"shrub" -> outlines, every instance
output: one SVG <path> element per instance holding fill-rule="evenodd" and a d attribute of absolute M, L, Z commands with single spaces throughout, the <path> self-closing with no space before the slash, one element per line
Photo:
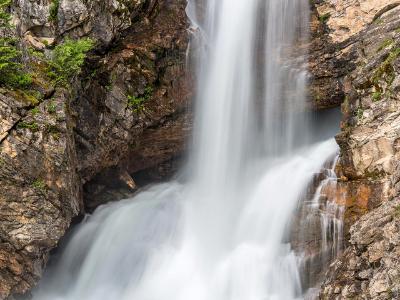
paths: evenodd
<path fill-rule="evenodd" d="M 8 85 L 14 87 L 27 87 L 32 83 L 32 79 L 30 75 L 22 73 L 22 66 L 19 61 L 21 57 L 21 52 L 17 48 L 16 44 L 16 40 L 10 37 L 2 36 L 0 39 L 0 85 Z M 0 30 L 5 36 L 5 33 L 11 26 L 10 22 L 11 18 L 10 14 L 6 12 L 6 7 L 10 4 L 10 0 L 0 0 Z"/>
<path fill-rule="evenodd" d="M 4 10 L 8 7 L 9 3 L 10 5 L 11 0 L 0 0 L 0 28 L 7 28 L 11 27 L 10 25 L 11 15 Z"/>
<path fill-rule="evenodd" d="M 93 48 L 94 44 L 92 40 L 88 38 L 84 38 L 76 41 L 70 39 L 66 39 L 65 42 L 55 47 L 52 60 L 49 64 L 49 76 L 54 80 L 56 84 L 66 85 L 75 77 L 80 74 L 82 66 L 86 57 L 87 52 Z"/>
<path fill-rule="evenodd" d="M 59 0 L 52 0 L 52 2 L 50 6 L 49 13 L 49 20 L 52 21 L 56 21 L 57 19 L 58 12 L 59 8 Z"/>

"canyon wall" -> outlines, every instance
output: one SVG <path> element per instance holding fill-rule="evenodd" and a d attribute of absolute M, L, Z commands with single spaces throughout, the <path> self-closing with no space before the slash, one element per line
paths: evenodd
<path fill-rule="evenodd" d="M 41 1 L 13 0 L 10 10 L 13 16 L 14 34 L 20 41 L 25 61 L 34 75 L 31 91 L 0 88 L 0 235 L 0 299 L 10 299 L 29 292 L 40 278 L 49 256 L 76 217 L 111 199 L 116 199 L 135 192 L 141 181 L 154 181 L 172 174 L 185 149 L 185 140 L 189 134 L 191 125 L 190 96 L 192 88 L 186 69 L 186 56 L 189 24 L 185 14 L 186 0 L 89 1 L 77 0 Z M 396 256 L 400 245 L 396 234 L 400 221 L 398 197 L 400 186 L 399 146 L 400 40 L 400 2 L 388 0 L 316 0 L 312 4 L 310 52 L 310 88 L 309 107 L 316 110 L 342 106 L 343 120 L 337 139 L 342 151 L 336 172 L 340 175 L 337 194 L 338 203 L 345 206 L 346 250 L 330 267 L 320 293 L 320 299 L 394 299 L 400 286 Z M 37 53 L 50 56 L 55 46 L 68 37 L 75 39 L 91 37 L 97 45 L 89 54 L 81 74 L 68 89 L 56 87 L 46 76 Z"/>
<path fill-rule="evenodd" d="M 396 299 L 400 296 L 399 265 L 396 257 L 399 252 L 398 232 L 399 220 L 399 177 L 400 97 L 400 2 L 388 0 L 377 1 L 373 0 L 335 1 L 316 1 L 319 18 L 325 29 L 324 38 L 331 49 L 333 59 L 327 58 L 332 63 L 337 64 L 339 60 L 345 73 L 340 79 L 340 90 L 344 97 L 342 107 L 343 119 L 341 125 L 341 131 L 336 138 L 341 150 L 337 171 L 340 177 L 337 191 L 339 203 L 347 208 L 344 216 L 347 247 L 343 255 L 333 262 L 323 283 L 319 299 Z"/>
<path fill-rule="evenodd" d="M 16 0 L 11 3 L 10 11 L 14 26 L 12 35 L 18 39 L 24 62 L 34 78 L 30 90 L 6 88 L 0 90 L 0 299 L 13 299 L 18 295 L 27 293 L 40 279 L 51 250 L 55 248 L 75 217 L 107 200 L 95 197 L 108 186 L 122 188 L 129 194 L 137 190 L 134 173 L 148 169 L 156 177 L 170 173 L 174 167 L 171 161 L 182 153 L 187 133 L 187 107 L 190 91 L 186 74 L 186 53 L 188 41 L 188 24 L 185 13 L 186 1 L 147 0 L 129 1 L 83 1 L 79 0 L 41 1 Z M 89 53 L 81 75 L 67 88 L 56 86 L 47 76 L 41 56 L 51 57 L 54 47 L 69 38 L 78 39 L 90 37 L 95 43 L 95 49 Z"/>

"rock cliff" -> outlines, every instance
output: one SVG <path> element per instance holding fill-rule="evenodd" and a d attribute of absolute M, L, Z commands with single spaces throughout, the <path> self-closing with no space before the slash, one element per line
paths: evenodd
<path fill-rule="evenodd" d="M 50 252 L 65 233 L 74 217 L 96 206 L 106 199 L 87 198 L 85 191 L 101 191 L 106 186 L 123 186 L 127 192 L 133 192 L 136 186 L 134 173 L 147 170 L 152 174 L 163 176 L 174 167 L 169 162 L 182 153 L 187 129 L 187 102 L 190 91 L 186 74 L 185 63 L 188 38 L 187 33 L 188 24 L 185 15 L 185 1 L 148 0 L 122 1 L 43 0 L 39 1 L 15 0 L 10 7 L 15 36 L 23 53 L 25 64 L 33 75 L 33 82 L 30 90 L 0 88 L 0 217 L 0 299 L 13 299 L 14 296 L 28 292 L 40 278 Z M 89 55 L 81 75 L 67 88 L 56 87 L 48 78 L 41 62 L 36 56 L 51 57 L 54 46 L 63 42 L 67 38 L 78 39 L 89 37 L 95 41 L 96 47 Z M 111 180 L 104 180 L 104 174 L 114 174 Z"/>
<path fill-rule="evenodd" d="M 399 269 L 395 257 L 397 252 L 396 231 L 398 221 L 399 171 L 399 154 L 400 86 L 400 2 L 396 1 L 319 1 L 316 5 L 320 20 L 324 23 L 326 33 L 325 38 L 333 48 L 333 56 L 349 67 L 340 81 L 341 91 L 345 98 L 342 108 L 343 116 L 340 134 L 336 137 L 341 150 L 337 171 L 341 178 L 338 187 L 342 196 L 338 201 L 346 207 L 345 222 L 348 246 L 344 253 L 331 266 L 320 293 L 320 299 L 391 299 L 398 298 L 399 283 L 398 276 Z"/>
<path fill-rule="evenodd" d="M 172 173 L 176 166 L 175 160 L 184 152 L 184 141 L 189 132 L 191 115 L 187 105 L 191 89 L 185 66 L 188 22 L 185 13 L 186 0 L 92 0 L 14 0 L 10 8 L 15 27 L 14 32 L 24 53 L 24 62 L 34 74 L 31 91 L 6 88 L 0 88 L 0 231 L 0 299 L 9 299 L 28 292 L 39 280 L 51 250 L 55 248 L 75 217 L 93 209 L 103 202 L 134 192 L 142 180 L 156 180 Z M 347 249 L 331 266 L 320 292 L 320 299 L 398 299 L 400 289 L 399 268 L 396 256 L 400 248 L 396 233 L 400 223 L 399 212 L 400 170 L 399 157 L 400 117 L 400 2 L 392 0 L 316 0 L 311 2 L 312 8 L 310 54 L 310 108 L 317 109 L 336 107 L 342 103 L 343 119 L 340 134 L 336 137 L 342 151 L 337 170 L 340 178 L 337 202 L 346 207 L 345 218 Z M 78 39 L 87 37 L 94 39 L 96 46 L 89 54 L 80 76 L 67 88 L 57 87 L 47 78 L 42 65 L 35 55 L 51 57 L 54 47 L 69 38 Z"/>

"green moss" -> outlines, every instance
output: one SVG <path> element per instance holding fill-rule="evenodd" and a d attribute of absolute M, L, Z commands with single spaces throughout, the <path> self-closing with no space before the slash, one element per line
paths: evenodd
<path fill-rule="evenodd" d="M 43 95 L 38 91 L 33 90 L 29 91 L 17 90 L 14 93 L 14 98 L 17 100 L 21 100 L 25 103 L 27 103 L 33 106 L 37 106 L 42 100 L 43 99 Z"/>
<path fill-rule="evenodd" d="M 382 98 L 382 93 L 379 91 L 377 91 L 373 93 L 372 96 L 373 101 L 376 101 L 374 102 L 381 100 Z"/>
<path fill-rule="evenodd" d="M 331 16 L 331 14 L 329 13 L 327 13 L 319 16 L 319 20 L 320 22 L 325 24 L 329 19 Z"/>
<path fill-rule="evenodd" d="M 51 114 L 52 114 L 56 113 L 57 109 L 57 106 L 55 102 L 51 101 L 47 106 L 47 112 Z"/>
<path fill-rule="evenodd" d="M 147 86 L 143 94 L 139 96 L 138 97 L 129 95 L 127 96 L 128 100 L 128 107 L 130 107 L 133 111 L 138 112 L 143 111 L 145 102 L 149 100 L 151 97 L 153 93 L 153 89 L 151 86 Z"/>
<path fill-rule="evenodd" d="M 36 107 L 30 110 L 30 111 L 33 116 L 34 116 L 40 113 L 40 111 L 38 107 Z"/>
<path fill-rule="evenodd" d="M 144 97 L 137 97 L 129 95 L 127 96 L 128 100 L 128 107 L 129 107 L 136 112 L 143 111 L 144 107 L 144 105 L 145 101 L 146 101 Z"/>
<path fill-rule="evenodd" d="M 39 127 L 37 123 L 34 121 L 30 122 L 26 122 L 22 121 L 18 123 L 17 128 L 24 129 L 31 129 L 29 130 L 36 132 L 34 131 L 38 131 Z"/>
<path fill-rule="evenodd" d="M 379 46 L 377 50 L 377 52 L 379 52 L 391 45 L 395 42 L 392 38 L 387 38 L 389 39 L 384 40 Z"/>
<path fill-rule="evenodd" d="M 372 77 L 372 82 L 376 89 L 380 92 L 382 92 L 382 89 L 379 84 L 379 81 L 384 80 L 389 85 L 394 81 L 395 77 L 395 71 L 393 65 L 394 61 L 400 56 L 400 48 L 396 48 L 392 49 L 388 56 L 385 60 L 375 71 Z"/>
<path fill-rule="evenodd" d="M 25 93 L 25 92 L 23 93 L 25 98 L 30 104 L 34 105 L 38 105 L 40 103 L 40 99 L 37 98 L 36 95 L 29 93 Z"/>
<path fill-rule="evenodd" d="M 47 186 L 43 180 L 39 179 L 38 179 L 34 181 L 31 185 L 34 189 L 39 191 L 44 192 L 47 190 Z"/>

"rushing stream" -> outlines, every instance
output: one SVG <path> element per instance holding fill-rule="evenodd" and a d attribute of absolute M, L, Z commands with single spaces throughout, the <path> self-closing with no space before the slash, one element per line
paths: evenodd
<path fill-rule="evenodd" d="M 338 151 L 334 138 L 321 141 L 312 129 L 310 117 L 304 108 L 307 78 L 306 65 L 307 51 L 301 46 L 308 38 L 308 0 L 189 0 L 187 11 L 193 25 L 194 38 L 191 44 L 197 54 L 192 59 L 196 66 L 197 81 L 196 112 L 192 149 L 184 173 L 184 179 L 148 188 L 133 198 L 100 207 L 77 227 L 61 255 L 47 273 L 34 295 L 35 300 L 273 300 L 303 299 L 306 291 L 302 285 L 301 259 L 291 245 L 290 229 L 299 207 L 299 202 L 315 176 Z M 329 247 L 325 239 L 323 245 Z"/>

